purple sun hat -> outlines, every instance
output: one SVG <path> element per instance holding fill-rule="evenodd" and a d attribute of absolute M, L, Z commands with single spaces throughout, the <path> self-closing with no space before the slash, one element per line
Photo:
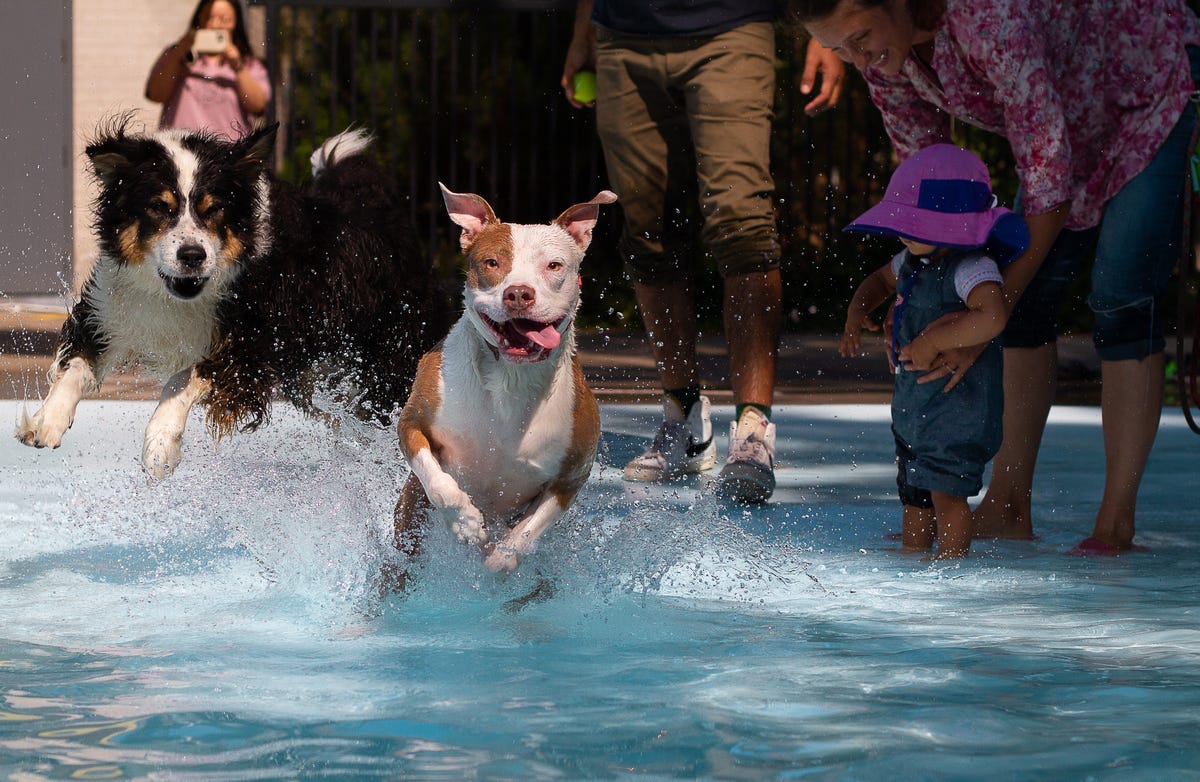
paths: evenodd
<path fill-rule="evenodd" d="M 982 248 L 1002 267 L 1028 248 L 1030 237 L 1024 219 L 1006 208 L 997 206 L 986 165 L 974 154 L 953 144 L 936 144 L 918 151 L 897 168 L 889 182 L 884 198 L 845 228 L 849 231 L 900 237 L 935 246 L 968 249 Z"/>

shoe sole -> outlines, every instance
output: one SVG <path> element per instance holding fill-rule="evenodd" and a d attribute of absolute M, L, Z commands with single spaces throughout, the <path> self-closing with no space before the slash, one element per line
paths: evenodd
<path fill-rule="evenodd" d="M 626 465 L 623 472 L 623 479 L 627 481 L 654 483 L 665 482 L 712 469 L 716 464 L 715 454 L 703 457 L 698 461 L 685 464 L 683 468 L 675 471 L 665 472 L 656 467 L 643 466 L 632 463 Z"/>
<path fill-rule="evenodd" d="M 747 504 L 761 504 L 770 498 L 775 488 L 775 481 L 772 473 L 764 471 L 757 465 L 730 463 L 722 470 L 716 492 L 721 496 L 732 501 Z"/>

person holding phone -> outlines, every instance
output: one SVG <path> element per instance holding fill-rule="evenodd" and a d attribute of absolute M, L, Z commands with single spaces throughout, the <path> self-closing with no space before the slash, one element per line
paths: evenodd
<path fill-rule="evenodd" d="M 252 52 L 246 32 L 242 6 L 238 0 L 200 0 L 194 11 L 187 33 L 160 55 L 149 75 L 145 92 L 147 99 L 164 104 L 159 127 L 209 131 L 227 139 L 237 138 L 252 127 L 251 116 L 264 113 L 271 95 L 271 86 L 265 65 Z"/>

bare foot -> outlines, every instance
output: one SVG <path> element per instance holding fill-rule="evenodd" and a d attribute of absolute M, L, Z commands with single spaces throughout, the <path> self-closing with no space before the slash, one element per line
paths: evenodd
<path fill-rule="evenodd" d="M 1006 502 L 989 492 L 974 511 L 972 535 L 973 539 L 998 539 L 1031 540 L 1035 539 L 1033 531 L 1030 504 L 1028 498 L 1023 502 Z"/>
<path fill-rule="evenodd" d="M 1092 534 L 1089 539 L 1097 541 L 1117 550 L 1125 551 L 1133 547 L 1132 543 L 1135 533 L 1135 507 L 1130 503 L 1122 503 L 1109 500 L 1107 496 L 1102 501 L 1097 513 Z"/>

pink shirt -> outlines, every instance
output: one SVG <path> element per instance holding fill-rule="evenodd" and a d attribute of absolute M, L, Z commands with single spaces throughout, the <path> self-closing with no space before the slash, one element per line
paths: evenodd
<path fill-rule="evenodd" d="M 251 119 L 242 108 L 238 99 L 236 85 L 236 74 L 233 68 L 219 59 L 209 62 L 206 57 L 199 57 L 187 67 L 187 74 L 164 106 L 159 128 L 178 128 L 192 130 L 207 130 L 232 141 L 252 128 Z M 255 58 L 247 58 L 245 66 L 270 98 L 271 87 L 265 66 Z"/>
<path fill-rule="evenodd" d="M 865 71 L 873 101 L 882 111 L 888 133 L 901 159 L 930 144 L 949 140 L 951 116 L 1007 138 L 1014 154 L 1026 214 L 1043 214 L 1064 201 L 1072 202 L 1067 228 L 1080 229 L 1099 224 L 1105 202 L 1146 167 L 1179 118 L 1194 88 L 1184 45 L 1200 44 L 1200 22 L 1183 0 L 948 0 L 946 14 L 935 33 L 932 74 L 910 54 L 897 77 Z"/>

